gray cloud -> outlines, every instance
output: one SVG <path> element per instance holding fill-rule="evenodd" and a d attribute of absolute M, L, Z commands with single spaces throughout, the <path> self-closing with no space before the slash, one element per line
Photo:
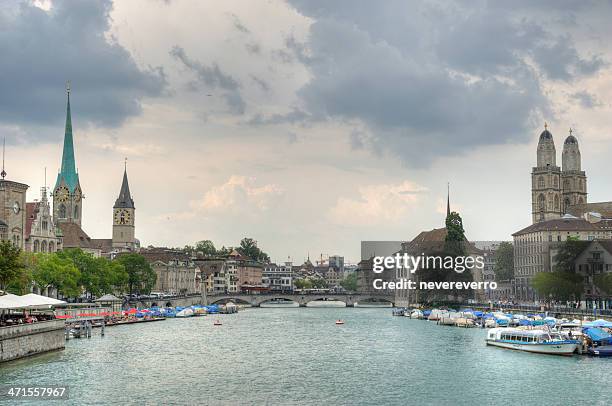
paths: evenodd
<path fill-rule="evenodd" d="M 271 89 L 269 84 L 264 80 L 252 74 L 250 76 L 252 81 L 260 87 L 261 89 L 262 90 L 267 93 L 270 92 Z"/>
<path fill-rule="evenodd" d="M 233 25 L 235 29 L 242 33 L 246 34 L 250 33 L 250 31 L 241 21 L 238 17 L 238 16 L 232 13 L 231 12 L 230 16 Z"/>
<path fill-rule="evenodd" d="M 586 91 L 580 91 L 570 95 L 571 99 L 577 102 L 584 108 L 590 109 L 596 107 L 602 106 L 602 103 L 593 95 Z"/>
<path fill-rule="evenodd" d="M 287 38 L 284 54 L 276 53 L 291 63 L 289 56 L 305 65 L 311 73 L 311 80 L 298 92 L 303 105 L 289 115 L 278 115 L 257 121 L 269 124 L 300 120 L 339 120 L 351 123 L 357 121 L 365 125 L 370 135 L 366 140 L 357 132 L 348 137 L 352 147 L 383 151 L 398 156 L 411 165 L 420 165 L 436 157 L 468 151 L 478 146 L 514 142 L 525 142 L 533 138 L 530 129 L 545 116 L 550 119 L 553 114 L 548 98 L 541 87 L 542 75 L 552 79 L 568 81 L 595 74 L 608 63 L 599 56 L 585 56 L 579 52 L 569 34 L 552 28 L 559 20 L 580 22 L 579 9 L 570 3 L 556 3 L 552 10 L 532 8 L 526 2 L 524 10 L 503 9 L 485 2 L 477 3 L 456 1 L 439 5 L 433 2 L 308 1 L 289 0 L 297 11 L 314 20 L 305 44 L 291 36 Z"/>
<path fill-rule="evenodd" d="M 139 68 L 127 50 L 115 42 L 106 40 L 105 35 L 109 29 L 111 5 L 110 1 L 88 2 L 73 2 L 57 0 L 48 12 L 25 2 L 4 5 L 0 10 L 0 24 L 2 28 L 0 39 L 0 120 L 3 124 L 24 126 L 37 130 L 28 132 L 40 137 L 48 132 L 40 129 L 50 125 L 60 124 L 65 119 L 65 98 L 64 87 L 67 80 L 71 80 L 73 109 L 78 115 L 74 121 L 82 120 L 101 126 L 114 127 L 120 125 L 126 118 L 141 114 L 141 101 L 143 97 L 155 97 L 163 94 L 166 84 L 165 74 L 161 68 Z"/>
<path fill-rule="evenodd" d="M 192 59 L 187 56 L 183 48 L 175 45 L 169 52 L 175 59 L 181 62 L 184 66 L 195 74 L 197 78 L 197 82 L 191 82 L 192 90 L 199 90 L 202 84 L 210 89 L 220 89 L 225 91 L 223 97 L 230 108 L 231 112 L 239 115 L 244 114 L 246 108 L 246 104 L 242 97 L 240 92 L 241 86 L 239 82 L 230 75 L 223 73 L 216 62 L 209 66 L 204 65 L 198 61 Z"/>

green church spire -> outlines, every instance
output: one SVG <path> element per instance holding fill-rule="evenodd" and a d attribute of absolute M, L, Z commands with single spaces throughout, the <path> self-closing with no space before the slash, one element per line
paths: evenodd
<path fill-rule="evenodd" d="M 61 170 L 57 177 L 56 188 L 60 185 L 62 178 L 72 193 L 80 182 L 76 170 L 74 147 L 72 128 L 70 102 L 70 86 L 68 82 L 66 90 L 67 90 L 67 102 L 66 117 L 65 130 L 62 159 Z"/>

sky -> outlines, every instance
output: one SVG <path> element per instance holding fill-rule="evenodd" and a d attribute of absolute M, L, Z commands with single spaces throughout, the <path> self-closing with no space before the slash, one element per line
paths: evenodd
<path fill-rule="evenodd" d="M 301 262 L 306 258 L 339 254 L 356 263 L 362 240 L 410 240 L 421 231 L 444 226 L 448 181 L 452 209 L 460 213 L 470 240 L 510 240 L 512 233 L 530 224 L 530 171 L 536 160 L 535 148 L 545 120 L 554 136 L 559 165 L 562 145 L 570 126 L 580 143 L 583 169 L 587 171 L 589 201 L 611 201 L 609 158 L 612 153 L 612 48 L 612 2 L 592 1 L 383 1 L 270 0 L 266 1 L 45 1 L 2 2 L 0 16 L 0 135 L 7 138 L 6 169 L 9 179 L 29 184 L 28 201 L 39 198 L 47 170 L 47 185 L 52 187 L 60 165 L 66 105 L 65 82 L 71 82 L 71 105 L 77 165 L 84 194 L 83 229 L 93 238 L 110 238 L 112 225 L 112 206 L 120 190 L 125 157 L 136 210 L 136 234 L 142 245 L 178 247 L 208 238 L 218 246 L 236 246 L 242 237 L 253 237 L 273 260 Z"/>

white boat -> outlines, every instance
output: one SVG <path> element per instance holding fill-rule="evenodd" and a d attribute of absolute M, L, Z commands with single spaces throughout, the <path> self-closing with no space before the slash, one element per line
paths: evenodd
<path fill-rule="evenodd" d="M 186 308 L 176 313 L 176 317 L 191 317 L 194 315 L 194 311 L 190 308 Z"/>
<path fill-rule="evenodd" d="M 409 316 L 412 319 L 422 319 L 423 317 L 423 313 L 421 310 L 417 309 L 416 309 L 412 311 Z"/>
<path fill-rule="evenodd" d="M 445 310 L 433 309 L 430 314 L 428 318 L 429 321 L 436 321 L 440 320 L 441 317 L 443 317 L 447 316 L 448 312 L 448 311 Z"/>
<path fill-rule="evenodd" d="M 579 343 L 575 340 L 571 340 L 564 338 L 561 334 L 544 330 L 527 330 L 511 328 L 494 328 L 487 331 L 486 344 L 504 348 L 544 354 L 567 355 L 573 354 Z"/>

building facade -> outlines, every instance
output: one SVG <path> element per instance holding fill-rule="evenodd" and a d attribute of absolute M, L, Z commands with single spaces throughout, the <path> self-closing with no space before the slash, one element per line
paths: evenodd
<path fill-rule="evenodd" d="M 291 262 L 286 262 L 282 265 L 278 265 L 274 263 L 264 265 L 262 273 L 262 285 L 268 288 L 270 292 L 285 293 L 292 293 L 294 289 L 293 282 L 293 271 Z"/>
<path fill-rule="evenodd" d="M 6 173 L 3 168 L 2 173 L 2 179 L 0 179 L 0 240 L 6 240 L 10 241 L 19 248 L 24 249 L 25 245 L 26 213 L 26 193 L 28 185 L 21 183 L 5 180 Z"/>
<path fill-rule="evenodd" d="M 200 287 L 201 279 L 200 268 L 192 261 L 190 257 L 181 251 L 163 248 L 150 248 L 140 252 L 145 258 L 155 272 L 157 277 L 155 285 L 152 291 L 168 294 L 178 294 L 182 295 L 189 294 L 200 293 Z"/>
<path fill-rule="evenodd" d="M 26 221 L 25 240 L 25 250 L 31 252 L 55 252 L 62 249 L 62 239 L 59 231 L 56 227 L 52 216 L 50 204 L 47 195 L 47 190 L 45 186 L 41 190 L 41 200 L 38 202 L 28 202 L 26 208 L 26 213 L 27 217 Z"/>
<path fill-rule="evenodd" d="M 552 219 L 536 223 L 513 234 L 514 244 L 514 271 L 515 297 L 520 300 L 534 301 L 538 299 L 536 292 L 531 286 L 531 280 L 538 272 L 549 272 L 553 270 L 554 247 L 560 242 L 567 241 L 568 237 L 584 241 L 603 240 L 612 239 L 612 220 L 592 215 L 585 218 L 579 218 L 566 214 L 562 219 Z"/>

